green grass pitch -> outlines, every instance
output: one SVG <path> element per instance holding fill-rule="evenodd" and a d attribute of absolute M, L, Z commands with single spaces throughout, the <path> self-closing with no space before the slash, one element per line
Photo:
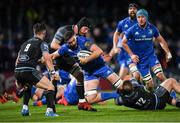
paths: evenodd
<path fill-rule="evenodd" d="M 31 106 L 32 102 L 30 102 L 30 110 L 31 116 L 25 117 L 21 116 L 20 112 L 21 110 L 21 102 L 20 102 L 16 104 L 11 102 L 11 101 L 5 104 L 0 104 L 0 122 L 163 122 L 176 122 L 180 121 L 180 109 L 168 105 L 165 110 L 157 111 L 141 111 L 124 107 L 125 106 L 118 106 L 114 105 L 114 101 L 113 100 L 109 100 L 103 105 L 97 104 L 93 106 L 99 110 L 96 112 L 79 111 L 76 106 L 63 106 L 57 105 L 57 112 L 60 116 L 59 117 L 51 118 L 45 117 L 44 114 L 46 110 L 46 106 L 38 107 Z"/>

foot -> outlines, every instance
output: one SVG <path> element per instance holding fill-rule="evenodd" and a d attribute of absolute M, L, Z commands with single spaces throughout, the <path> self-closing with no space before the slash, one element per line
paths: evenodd
<path fill-rule="evenodd" d="M 37 106 L 41 107 L 43 104 L 41 100 L 37 101 L 35 101 L 33 102 L 33 106 Z"/>
<path fill-rule="evenodd" d="M 30 115 L 29 110 L 24 109 L 23 108 L 21 112 L 22 116 L 29 116 Z"/>
<path fill-rule="evenodd" d="M 97 111 L 97 109 L 93 108 L 92 107 L 89 103 L 85 102 L 81 103 L 78 103 L 78 109 L 80 110 L 93 111 Z"/>
<path fill-rule="evenodd" d="M 12 95 L 13 96 L 12 100 L 16 103 L 20 100 L 19 99 L 14 91 Z"/>
<path fill-rule="evenodd" d="M 50 117 L 57 117 L 60 116 L 52 111 L 46 111 L 45 116 Z"/>
<path fill-rule="evenodd" d="M 68 104 L 67 100 L 65 98 L 63 94 L 62 97 L 62 98 L 58 100 L 58 102 L 57 103 L 61 105 L 67 106 Z"/>

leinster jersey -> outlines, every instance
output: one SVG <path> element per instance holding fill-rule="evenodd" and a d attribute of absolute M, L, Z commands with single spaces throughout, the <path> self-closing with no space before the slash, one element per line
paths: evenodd
<path fill-rule="evenodd" d="M 160 35 L 158 29 L 153 25 L 149 23 L 148 22 L 145 28 L 140 27 L 138 24 L 136 24 L 126 31 L 125 35 L 127 39 L 127 40 L 131 40 L 133 44 L 133 46 L 131 46 L 131 48 L 133 52 L 134 53 L 139 56 L 140 60 L 142 57 L 145 58 L 149 57 L 149 55 L 154 54 L 154 50 L 153 37 L 157 38 Z"/>
<path fill-rule="evenodd" d="M 82 51 L 80 50 L 85 50 L 90 51 L 90 47 L 93 43 L 92 40 L 83 36 L 78 36 L 76 37 L 77 45 L 76 47 L 71 47 L 67 44 L 62 45 L 62 46 L 58 51 L 59 54 L 62 55 L 67 54 L 73 57 L 78 60 L 77 56 L 78 52 Z M 84 70 L 91 73 L 92 72 L 93 72 L 97 69 L 102 67 L 105 63 L 102 57 L 99 57 L 91 61 L 84 65 L 82 65 L 80 64 L 83 70 Z"/>

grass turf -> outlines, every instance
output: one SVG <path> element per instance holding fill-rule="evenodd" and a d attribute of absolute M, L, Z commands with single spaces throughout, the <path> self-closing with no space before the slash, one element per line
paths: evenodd
<path fill-rule="evenodd" d="M 58 105 L 56 106 L 57 110 L 57 112 L 60 116 L 59 117 L 51 118 L 45 117 L 44 114 L 46 110 L 46 106 L 39 107 L 29 106 L 31 115 L 32 116 L 26 117 L 21 116 L 20 111 L 21 113 L 21 102 L 17 103 L 17 104 L 10 102 L 9 102 L 5 104 L 0 104 L 0 122 L 163 122 L 173 122 L 180 121 L 180 109 L 168 105 L 165 110 L 157 111 L 141 111 L 124 107 L 124 106 L 115 106 L 113 100 L 109 100 L 106 104 L 102 105 L 97 104 L 93 106 L 99 110 L 96 112 L 79 111 L 76 106 L 62 106 Z"/>

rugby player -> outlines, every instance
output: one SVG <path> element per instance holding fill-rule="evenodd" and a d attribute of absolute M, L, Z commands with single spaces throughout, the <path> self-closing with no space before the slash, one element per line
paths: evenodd
<path fill-rule="evenodd" d="M 143 110 L 158 110 L 163 109 L 165 108 L 167 103 L 169 104 L 177 107 L 180 108 L 180 101 L 176 98 L 171 97 L 170 94 L 171 91 L 174 90 L 178 93 L 180 93 L 180 85 L 175 79 L 171 78 L 167 79 L 160 84 L 155 90 L 154 92 L 150 92 L 146 90 L 144 86 L 139 84 L 137 81 L 138 80 L 128 78 L 123 82 L 122 87 L 119 91 L 119 92 L 121 96 L 115 99 L 115 103 L 118 105 L 123 105 L 132 108 Z"/>
<path fill-rule="evenodd" d="M 95 109 L 91 107 L 91 105 L 86 102 L 84 95 L 84 77 L 83 72 L 79 66 L 74 59 L 74 58 L 66 54 L 62 55 L 61 56 L 61 57 L 55 59 L 56 63 L 56 64 L 58 68 L 59 69 L 63 70 L 71 74 L 77 79 L 76 86 L 77 92 L 79 96 L 79 98 L 78 109 L 80 110 L 95 111 Z M 63 45 L 65 40 L 64 39 L 64 34 L 69 30 L 73 30 L 74 33 L 78 35 L 85 36 L 91 28 L 92 27 L 90 21 L 85 17 L 81 19 L 80 19 L 78 23 L 75 25 L 69 25 L 61 27 L 58 29 L 51 43 L 51 48 L 55 50 L 56 50 L 62 46 L 60 45 Z"/>
<path fill-rule="evenodd" d="M 36 66 L 38 65 L 38 61 L 42 56 L 49 71 L 51 78 L 51 80 L 54 80 L 56 76 L 54 68 L 51 57 L 50 57 L 48 45 L 44 40 L 44 39 L 46 35 L 46 28 L 45 24 L 37 23 L 33 25 L 33 30 L 34 36 L 22 44 L 16 60 L 15 69 L 15 76 L 17 80 L 18 84 L 25 86 L 23 105 L 22 112 L 20 113 L 24 116 L 28 116 L 30 115 L 28 106 L 29 100 L 31 96 L 31 89 L 32 85 L 37 86 L 35 87 L 41 88 L 46 90 L 47 108 L 45 115 L 51 117 L 59 116 L 55 113 L 55 112 L 54 93 L 54 87 L 52 83 L 47 77 L 43 75 L 40 71 L 36 70 Z"/>
<path fill-rule="evenodd" d="M 154 85 L 150 71 L 151 68 L 153 72 L 162 83 L 166 78 L 164 74 L 160 63 L 154 51 L 153 37 L 154 38 L 158 41 L 165 52 L 166 53 L 166 57 L 167 63 L 172 57 L 170 51 L 166 42 L 159 32 L 158 30 L 153 24 L 149 23 L 148 18 L 148 12 L 144 9 L 139 9 L 136 15 L 138 23 L 136 24 L 126 31 L 125 35 L 122 40 L 122 44 L 123 48 L 127 51 L 131 58 L 134 63 L 137 64 L 137 67 L 143 78 L 144 83 L 145 82 L 148 89 L 149 90 L 153 90 L 151 89 L 155 86 Z M 131 39 L 131 43 L 130 41 L 129 43 L 133 46 L 129 47 L 128 44 L 129 39 Z"/>
<path fill-rule="evenodd" d="M 112 71 L 112 69 L 108 66 L 106 65 L 101 56 L 103 52 L 97 45 L 92 42 L 92 40 L 83 36 L 79 36 L 75 35 L 73 30 L 72 29 L 68 31 L 67 31 L 65 35 L 66 37 L 66 44 L 62 45 L 61 48 L 52 54 L 53 58 L 56 58 L 61 56 L 62 55 L 67 54 L 77 59 L 77 64 L 78 62 L 84 71 L 85 79 L 85 93 L 86 99 L 90 104 L 94 103 L 117 97 L 118 96 L 117 93 L 109 92 L 101 92 L 101 93 L 97 91 L 98 86 L 100 77 L 107 79 L 107 80 L 117 88 L 120 88 L 122 80 L 119 77 L 116 73 Z M 85 50 L 91 53 L 90 54 L 88 57 L 78 57 L 78 52 L 79 54 L 82 50 Z"/>

